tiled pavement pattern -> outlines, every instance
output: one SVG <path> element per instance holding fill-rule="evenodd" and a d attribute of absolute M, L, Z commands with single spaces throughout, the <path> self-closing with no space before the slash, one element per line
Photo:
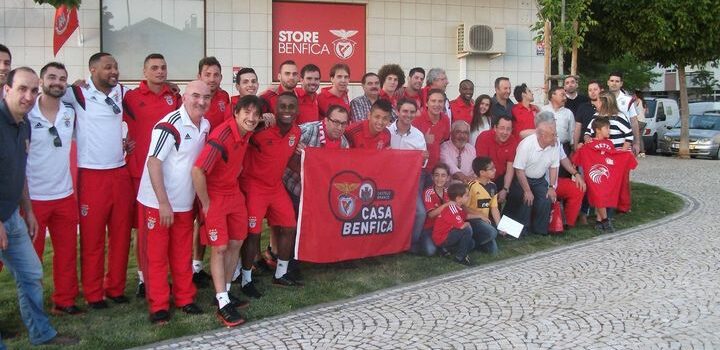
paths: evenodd
<path fill-rule="evenodd" d="M 663 157 L 649 157 L 641 160 L 632 180 L 655 184 L 684 195 L 687 203 L 682 213 L 653 224 L 542 253 L 465 270 L 449 275 L 360 297 L 349 301 L 307 309 L 287 315 L 253 323 L 231 330 L 224 329 L 152 345 L 156 349 L 328 349 L 547 349 L 720 349 L 720 226 L 718 222 L 720 183 L 720 162 L 705 160 L 684 161 Z"/>

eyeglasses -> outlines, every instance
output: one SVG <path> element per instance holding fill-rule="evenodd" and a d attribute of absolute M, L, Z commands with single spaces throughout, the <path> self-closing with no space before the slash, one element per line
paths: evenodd
<path fill-rule="evenodd" d="M 344 127 L 348 125 L 349 123 L 348 121 L 344 121 L 342 122 L 337 120 L 331 119 L 333 118 L 328 118 L 328 120 L 339 126 Z"/>
<path fill-rule="evenodd" d="M 120 109 L 114 101 L 108 96 L 107 98 L 106 96 L 105 103 L 108 105 L 112 107 L 114 113 L 117 114 L 121 113 L 121 111 Z"/>
<path fill-rule="evenodd" d="M 52 136 L 54 136 L 53 143 L 55 147 L 62 147 L 62 142 L 59 135 L 57 130 L 55 126 L 53 126 L 49 128 L 49 131 Z"/>

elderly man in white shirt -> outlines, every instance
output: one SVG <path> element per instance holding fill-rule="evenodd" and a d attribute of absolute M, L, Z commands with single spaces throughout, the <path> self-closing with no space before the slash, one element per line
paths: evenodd
<path fill-rule="evenodd" d="M 548 111 L 552 113 L 556 121 L 556 128 L 558 139 L 566 153 L 570 153 L 575 127 L 575 120 L 573 112 L 564 106 L 567 98 L 563 87 L 555 87 L 550 90 L 548 96 L 549 104 L 542 107 L 542 111 Z"/>
<path fill-rule="evenodd" d="M 560 159 L 555 120 L 551 112 L 545 111 L 536 115 L 535 120 L 536 132 L 521 141 L 518 147 L 513 165 L 516 175 L 509 192 L 508 203 L 504 210 L 504 214 L 523 224 L 527 233 L 531 232 L 547 236 L 551 205 L 556 199 L 556 184 Z M 548 173 L 549 181 L 545 178 Z"/>
<path fill-rule="evenodd" d="M 476 156 L 475 146 L 468 142 L 470 133 L 470 126 L 466 121 L 459 120 L 452 123 L 451 128 L 450 140 L 446 141 L 440 145 L 440 161 L 449 166 L 451 178 L 467 183 L 475 179 L 472 167 L 472 163 Z"/>

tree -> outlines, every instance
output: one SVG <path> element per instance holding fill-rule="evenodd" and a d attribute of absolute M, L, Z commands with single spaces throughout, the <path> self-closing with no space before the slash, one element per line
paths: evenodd
<path fill-rule="evenodd" d="M 699 87 L 698 89 L 701 96 L 708 97 L 712 95 L 716 87 L 720 85 L 718 80 L 714 77 L 713 73 L 703 68 L 696 72 L 691 79 L 692 83 Z"/>
<path fill-rule="evenodd" d="M 74 7 L 79 8 L 80 5 L 82 0 L 33 0 L 37 3 L 41 5 L 46 4 L 46 3 L 51 5 L 56 8 L 57 8 L 63 5 L 67 5 L 68 8 L 72 8 Z"/>
<path fill-rule="evenodd" d="M 656 81 L 661 75 L 653 70 L 657 63 L 646 61 L 641 61 L 634 56 L 627 53 L 606 61 L 597 59 L 588 61 L 583 63 L 584 70 L 580 80 L 580 86 L 585 86 L 589 80 L 596 80 L 604 84 L 609 76 L 610 73 L 618 71 L 623 73 L 623 88 L 629 91 L 636 89 L 643 90 Z M 588 46 L 592 44 L 588 40 Z"/>
<path fill-rule="evenodd" d="M 678 79 L 680 84 L 681 120 L 681 140 L 679 154 L 681 158 L 689 158 L 688 97 L 685 70 L 687 66 L 700 66 L 720 59 L 720 8 L 716 0 L 696 0 L 691 3 L 673 0 L 604 0 L 596 2 L 604 14 L 596 16 L 606 35 L 612 39 L 620 50 L 632 54 L 640 59 L 657 62 L 664 67 L 676 66 L 678 73 Z"/>

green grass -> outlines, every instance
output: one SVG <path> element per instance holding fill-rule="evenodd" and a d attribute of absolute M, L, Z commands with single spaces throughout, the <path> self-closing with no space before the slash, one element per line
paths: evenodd
<path fill-rule="evenodd" d="M 253 301 L 246 315 L 250 322 L 317 304 L 345 299 L 366 293 L 463 269 L 461 265 L 440 257 L 421 257 L 408 254 L 399 254 L 334 264 L 320 265 L 303 264 L 303 272 L 307 286 L 301 289 L 281 289 L 270 286 L 270 275 L 258 276 L 255 280 L 264 297 Z M 207 313 L 197 316 L 189 316 L 175 310 L 171 322 L 164 326 L 153 326 L 149 323 L 146 303 L 133 298 L 136 278 L 134 256 L 131 256 L 126 295 L 133 296 L 131 303 L 121 306 L 111 303 L 110 310 L 92 311 L 80 316 L 51 317 L 52 324 L 63 334 L 80 336 L 80 344 L 70 349 L 112 349 L 132 347 L 172 338 L 200 333 L 221 327 L 210 305 L 213 295 L 209 289 L 200 290 L 196 300 Z M 617 229 L 627 228 L 663 218 L 680 210 L 683 206 L 682 198 L 653 186 L 633 183 L 633 211 L 617 217 L 615 223 Z M 520 240 L 498 239 L 501 253 L 494 257 L 475 252 L 472 257 L 475 264 L 484 264 L 541 251 L 591 238 L 596 236 L 590 226 L 573 228 L 561 236 L 539 237 L 533 236 Z M 20 319 L 14 282 L 6 271 L 0 274 L 0 329 L 20 332 L 20 336 L 4 342 L 9 349 L 30 348 L 26 331 Z M 51 307 L 50 297 L 52 283 L 51 268 L 46 268 L 44 281 L 47 309 Z M 51 261 L 51 249 L 49 239 L 45 261 Z"/>

